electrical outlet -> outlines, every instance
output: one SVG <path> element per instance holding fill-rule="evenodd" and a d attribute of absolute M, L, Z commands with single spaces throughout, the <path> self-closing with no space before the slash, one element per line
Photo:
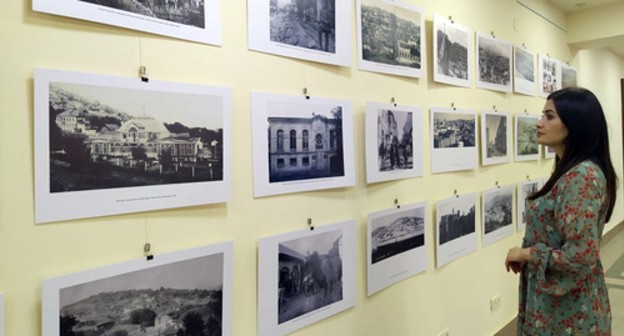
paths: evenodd
<path fill-rule="evenodd" d="M 443 331 L 442 331 L 435 336 L 450 336 L 450 327 L 445 328 Z"/>
<path fill-rule="evenodd" d="M 500 295 L 496 295 L 490 298 L 490 307 L 491 311 L 495 311 L 499 309 L 501 303 L 501 299 Z"/>

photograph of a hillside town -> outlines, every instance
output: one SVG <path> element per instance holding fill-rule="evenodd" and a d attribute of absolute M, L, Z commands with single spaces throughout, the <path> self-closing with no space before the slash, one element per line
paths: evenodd
<path fill-rule="evenodd" d="M 437 71 L 440 74 L 451 77 L 466 80 L 468 79 L 468 40 L 469 36 L 468 32 L 456 28 L 449 24 L 444 20 L 438 20 L 438 26 L 435 27 L 437 40 L 435 41 L 437 49 L 436 61 L 438 66 Z"/>
<path fill-rule="evenodd" d="M 117 9 L 141 15 L 160 19 L 184 25 L 192 26 L 200 28 L 205 28 L 205 23 L 204 0 L 77 0 L 84 2 Z"/>
<path fill-rule="evenodd" d="M 378 152 L 378 163 L 379 171 L 389 171 L 403 169 L 413 169 L 413 137 L 412 133 L 413 127 L 413 112 L 383 109 L 379 109 L 377 117 L 378 130 L 377 134 Z"/>
<path fill-rule="evenodd" d="M 278 314 L 278 325 L 336 302 L 343 299 L 343 288 L 342 229 L 327 232 L 279 243 Z"/>
<path fill-rule="evenodd" d="M 476 147 L 475 119 L 473 115 L 456 113 L 436 112 L 434 113 L 433 128 L 433 139 L 434 148 L 470 147 Z"/>
<path fill-rule="evenodd" d="M 308 49 L 332 53 L 336 52 L 336 17 L 335 0 L 270 0 L 270 41 Z"/>
<path fill-rule="evenodd" d="M 50 192 L 61 192 L 213 181 L 222 181 L 223 175 L 223 97 L 218 95 L 204 95 L 131 89 L 102 86 L 55 82 L 49 84 L 49 112 Z"/>
<path fill-rule="evenodd" d="M 59 302 L 59 336 L 197 336 L 221 336 L 223 316 L 223 253 L 211 255 L 172 263 L 60 289 Z"/>
<path fill-rule="evenodd" d="M 445 207 L 449 210 L 439 215 L 440 220 L 438 224 L 438 231 L 439 245 L 441 245 L 475 232 L 475 228 L 476 224 L 475 219 L 475 204 L 464 202 L 459 198 L 454 204 Z"/>
<path fill-rule="evenodd" d="M 361 0 L 361 24 L 362 58 L 367 61 L 391 65 L 420 69 L 422 64 L 421 41 L 421 24 L 422 14 L 416 11 L 381 0 Z"/>
<path fill-rule="evenodd" d="M 478 67 L 479 81 L 498 85 L 509 86 L 511 81 L 511 62 L 511 50 L 510 46 L 486 37 L 478 36 Z"/>
<path fill-rule="evenodd" d="M 534 57 L 531 53 L 527 52 L 520 48 L 514 48 L 514 74 L 515 78 L 520 78 L 533 83 L 535 82 L 535 68 Z"/>
<path fill-rule="evenodd" d="M 502 115 L 484 114 L 485 118 L 486 146 L 486 158 L 494 158 L 505 157 L 507 154 L 507 116 Z"/>
<path fill-rule="evenodd" d="M 373 264 L 407 251 L 411 250 L 424 245 L 425 231 L 424 207 L 422 207 L 380 217 L 372 221 L 371 236 L 371 264 Z"/>
<path fill-rule="evenodd" d="M 526 117 L 518 116 L 516 120 L 517 120 L 517 126 L 516 128 L 517 132 L 516 137 L 517 135 L 517 155 L 534 155 L 539 153 L 539 146 L 537 142 L 537 130 L 535 126 L 537 119 L 534 117 Z"/>
<path fill-rule="evenodd" d="M 513 189 L 496 189 L 498 190 L 488 193 L 484 193 L 483 199 L 484 209 L 483 219 L 484 225 L 484 233 L 487 234 L 512 224 L 513 216 Z"/>

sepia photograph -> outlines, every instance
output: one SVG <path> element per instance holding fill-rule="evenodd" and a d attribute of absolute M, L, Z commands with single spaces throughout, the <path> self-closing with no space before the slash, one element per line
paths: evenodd
<path fill-rule="evenodd" d="M 491 36 L 477 32 L 476 36 L 477 42 L 477 87 L 492 90 L 506 92 L 512 92 L 512 87 L 511 77 L 512 75 L 511 64 L 512 56 L 512 46 L 507 42 Z"/>
<path fill-rule="evenodd" d="M 561 88 L 573 87 L 577 87 L 577 70 L 574 68 L 565 63 L 561 63 L 560 65 L 561 73 Z"/>
<path fill-rule="evenodd" d="M 473 169 L 478 166 L 478 155 L 476 129 L 476 111 L 472 110 L 450 108 L 432 107 L 430 120 L 431 122 L 431 167 L 433 173 Z"/>
<path fill-rule="evenodd" d="M 547 56 L 540 54 L 538 58 L 539 64 L 539 75 L 540 81 L 538 86 L 539 88 L 539 96 L 546 98 L 549 94 L 561 88 L 561 73 L 560 62 Z"/>
<path fill-rule="evenodd" d="M 476 232 L 476 209 L 478 200 L 476 192 L 470 194 L 460 195 L 439 201 L 436 206 L 436 227 L 437 231 L 436 246 L 436 267 L 440 267 L 452 261 L 462 257 L 477 250 Z"/>
<path fill-rule="evenodd" d="M 145 83 L 135 79 L 40 69 L 36 73 L 36 122 L 44 132 L 35 133 L 38 209 L 40 221 L 80 218 L 82 213 L 100 215 L 161 208 L 158 203 L 171 203 L 169 207 L 213 203 L 226 200 L 229 184 L 228 168 L 229 162 L 229 90 L 224 88 L 152 81 Z M 78 200 L 86 203 L 74 215 L 70 210 L 59 214 L 48 202 L 73 210 Z M 224 192 L 220 197 L 206 196 L 206 190 L 199 189 L 191 200 L 186 192 L 195 188 Z M 133 199 L 151 195 L 155 201 Z"/>
<path fill-rule="evenodd" d="M 534 96 L 536 92 L 535 67 L 535 54 L 524 47 L 520 46 L 514 46 L 514 92 L 532 96 Z"/>
<path fill-rule="evenodd" d="M 347 221 L 328 225 L 318 226 L 313 230 L 308 229 L 270 237 L 262 238 L 259 242 L 258 287 L 258 335 L 284 335 L 338 313 L 353 306 L 355 302 L 355 221 Z"/>
<path fill-rule="evenodd" d="M 539 160 L 541 155 L 541 147 L 537 142 L 537 131 L 536 124 L 539 120 L 540 117 L 536 115 L 515 115 L 515 161 L 522 161 Z"/>
<path fill-rule="evenodd" d="M 220 2 L 216 0 L 58 0 L 54 1 L 42 0 L 33 0 L 33 10 L 37 11 L 127 28 L 181 39 L 195 41 L 215 45 L 221 45 L 221 33 Z"/>
<path fill-rule="evenodd" d="M 359 68 L 364 70 L 402 76 L 415 77 L 421 77 L 423 73 L 424 54 L 423 49 L 424 24 L 423 11 L 418 7 L 399 1 L 377 0 L 358 0 L 356 4 L 357 13 L 359 51 Z"/>
<path fill-rule="evenodd" d="M 535 180 L 529 180 L 518 183 L 517 190 L 517 231 L 521 231 L 525 229 L 526 225 L 526 213 L 525 215 L 527 197 L 528 197 L 536 193 L 539 189 L 540 185 L 539 181 Z"/>
<path fill-rule="evenodd" d="M 500 164 L 510 162 L 511 128 L 509 113 L 490 110 L 484 110 L 481 115 L 481 153 L 482 165 Z"/>
<path fill-rule="evenodd" d="M 209 336 L 231 335 L 231 281 L 232 243 L 228 242 L 160 255 L 151 260 L 143 258 L 43 280 L 43 336 L 103 335 L 120 336 L 143 335 L 150 336 L 173 335 L 200 335 Z"/>
<path fill-rule="evenodd" d="M 506 186 L 498 186 L 492 189 L 483 191 L 482 196 L 482 226 L 483 230 L 482 239 L 482 246 L 485 247 L 497 241 L 514 233 L 513 222 L 513 201 L 514 185 L 508 185 Z"/>
<path fill-rule="evenodd" d="M 467 87 L 471 87 L 472 47 L 470 39 L 471 33 L 468 28 L 458 24 L 439 15 L 434 15 L 433 51 L 434 61 L 434 81 L 451 85 Z"/>

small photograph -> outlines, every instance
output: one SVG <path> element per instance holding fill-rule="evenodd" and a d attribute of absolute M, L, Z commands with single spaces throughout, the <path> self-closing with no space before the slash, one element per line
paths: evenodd
<path fill-rule="evenodd" d="M 553 148 L 548 146 L 542 146 L 542 150 L 544 154 L 544 158 L 547 159 L 551 159 L 556 157 L 556 154 Z"/>
<path fill-rule="evenodd" d="M 432 173 L 472 169 L 478 167 L 478 153 L 476 141 L 476 111 L 433 107 L 431 110 L 431 125 Z"/>
<path fill-rule="evenodd" d="M 472 62 L 472 45 L 470 42 L 471 33 L 469 29 L 439 15 L 434 15 L 434 41 L 433 45 L 434 49 L 434 81 L 452 85 L 467 87 L 471 87 L 470 69 Z"/>
<path fill-rule="evenodd" d="M 527 197 L 536 193 L 539 189 L 540 185 L 539 181 L 535 180 L 529 180 L 518 183 L 517 194 L 517 231 L 521 231 L 525 229 L 526 225 L 526 216 L 525 212 L 526 206 L 526 201 Z"/>
<path fill-rule="evenodd" d="M 425 271 L 427 267 L 427 257 L 426 236 L 427 232 L 426 202 L 420 202 L 375 212 L 368 215 L 368 222 L 367 226 L 368 234 L 367 244 L 368 248 L 368 296 L 418 273 Z"/>
<path fill-rule="evenodd" d="M 515 122 L 515 161 L 522 161 L 539 160 L 541 155 L 541 150 L 540 146 L 537 142 L 537 131 L 536 124 L 540 117 L 533 115 L 516 115 Z"/>
<path fill-rule="evenodd" d="M 144 335 L 149 336 L 172 335 L 231 335 L 231 275 L 232 243 L 229 242 L 162 255 L 150 260 L 144 258 L 90 270 L 70 274 L 44 280 L 43 287 L 43 336 L 94 335 Z"/>
<path fill-rule="evenodd" d="M 497 164 L 510 162 L 511 126 L 509 114 L 505 112 L 487 110 L 482 112 L 481 129 L 481 138 L 482 164 L 485 165 Z"/>
<path fill-rule="evenodd" d="M 514 46 L 514 92 L 531 96 L 535 95 L 536 84 L 535 75 L 535 54 L 523 47 L 518 46 Z"/>
<path fill-rule="evenodd" d="M 471 194 L 461 195 L 443 200 L 438 202 L 436 212 L 436 226 L 437 230 L 436 249 L 436 267 L 440 267 L 450 262 L 466 255 L 476 250 L 477 246 L 476 235 L 475 231 L 476 225 L 476 208 L 478 199 L 476 192 Z"/>
<path fill-rule="evenodd" d="M 512 57 L 512 46 L 507 42 L 481 33 L 477 33 L 477 87 L 492 90 L 506 92 L 512 92 L 512 86 L 511 77 L 512 73 L 512 65 L 511 61 Z"/>
<path fill-rule="evenodd" d="M 409 77 L 422 77 L 424 56 L 423 50 L 424 22 L 422 10 L 418 7 L 398 1 L 378 0 L 358 0 L 356 5 L 358 11 L 357 15 L 359 44 L 359 68 L 365 70 Z"/>
<path fill-rule="evenodd" d="M 554 59 L 551 59 L 549 56 L 539 55 L 539 69 L 540 77 L 539 92 L 539 96 L 546 98 L 549 94 L 561 88 L 561 75 L 560 62 Z"/>
<path fill-rule="evenodd" d="M 483 229 L 482 242 L 482 246 L 487 246 L 514 233 L 514 229 L 512 225 L 513 221 L 513 201 L 514 185 L 507 186 L 500 186 L 496 188 L 484 191 L 482 195 L 482 225 Z"/>
<path fill-rule="evenodd" d="M 577 70 L 574 68 L 565 63 L 560 64 L 561 74 L 561 88 L 573 87 L 577 87 Z"/>
<path fill-rule="evenodd" d="M 258 310 L 258 335 L 284 335 L 352 307 L 355 303 L 355 221 L 348 221 L 300 231 L 261 239 L 259 244 L 258 306 L 263 308 Z"/>

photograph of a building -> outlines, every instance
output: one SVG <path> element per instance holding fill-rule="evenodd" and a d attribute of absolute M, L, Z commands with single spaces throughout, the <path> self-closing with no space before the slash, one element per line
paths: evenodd
<path fill-rule="evenodd" d="M 485 153 L 485 157 L 489 159 L 503 158 L 508 156 L 508 116 L 500 114 L 484 113 L 485 137 L 485 146 L 482 147 Z"/>
<path fill-rule="evenodd" d="M 538 116 L 526 116 L 516 115 L 516 156 L 533 157 L 539 155 L 539 145 L 537 142 L 537 130 L 535 125 L 539 118 Z M 537 157 L 533 158 L 537 160 Z"/>
<path fill-rule="evenodd" d="M 270 0 L 270 40 L 276 42 L 298 47 L 332 53 L 336 52 L 336 17 L 335 0 Z"/>
<path fill-rule="evenodd" d="M 377 133 L 378 165 L 379 171 L 388 171 L 413 168 L 413 137 L 412 133 L 413 129 L 413 117 L 412 112 L 401 111 L 397 110 L 379 109 L 377 115 Z"/>
<path fill-rule="evenodd" d="M 205 28 L 204 11 L 204 0 L 77 0 L 84 2 L 117 9 L 144 16 L 156 18 L 185 25 L 189 25 L 201 28 Z"/>
<path fill-rule="evenodd" d="M 377 218 L 371 222 L 371 233 L 369 238 L 371 242 L 371 265 L 402 253 L 424 245 L 425 235 L 425 229 L 424 206 L 398 214 L 391 214 Z"/>
<path fill-rule="evenodd" d="M 434 115 L 433 126 L 433 142 L 434 148 L 471 147 L 476 147 L 476 133 L 474 116 L 457 113 L 436 112 Z"/>
<path fill-rule="evenodd" d="M 471 50 L 469 43 L 469 31 L 465 28 L 446 19 L 436 15 L 434 18 L 434 55 L 435 63 L 434 80 L 445 83 L 456 85 L 469 86 L 469 50 Z"/>
<path fill-rule="evenodd" d="M 511 92 L 511 78 L 512 72 L 511 65 L 512 53 L 510 44 L 481 34 L 477 34 L 478 59 L 477 80 L 478 87 L 482 87 L 488 89 Z"/>
<path fill-rule="evenodd" d="M 475 212 L 476 204 L 463 204 L 459 201 L 455 206 L 447 207 L 448 211 L 438 214 L 439 220 L 437 224 L 438 230 L 438 244 L 442 245 L 451 241 L 457 239 L 475 232 L 476 221 Z"/>

